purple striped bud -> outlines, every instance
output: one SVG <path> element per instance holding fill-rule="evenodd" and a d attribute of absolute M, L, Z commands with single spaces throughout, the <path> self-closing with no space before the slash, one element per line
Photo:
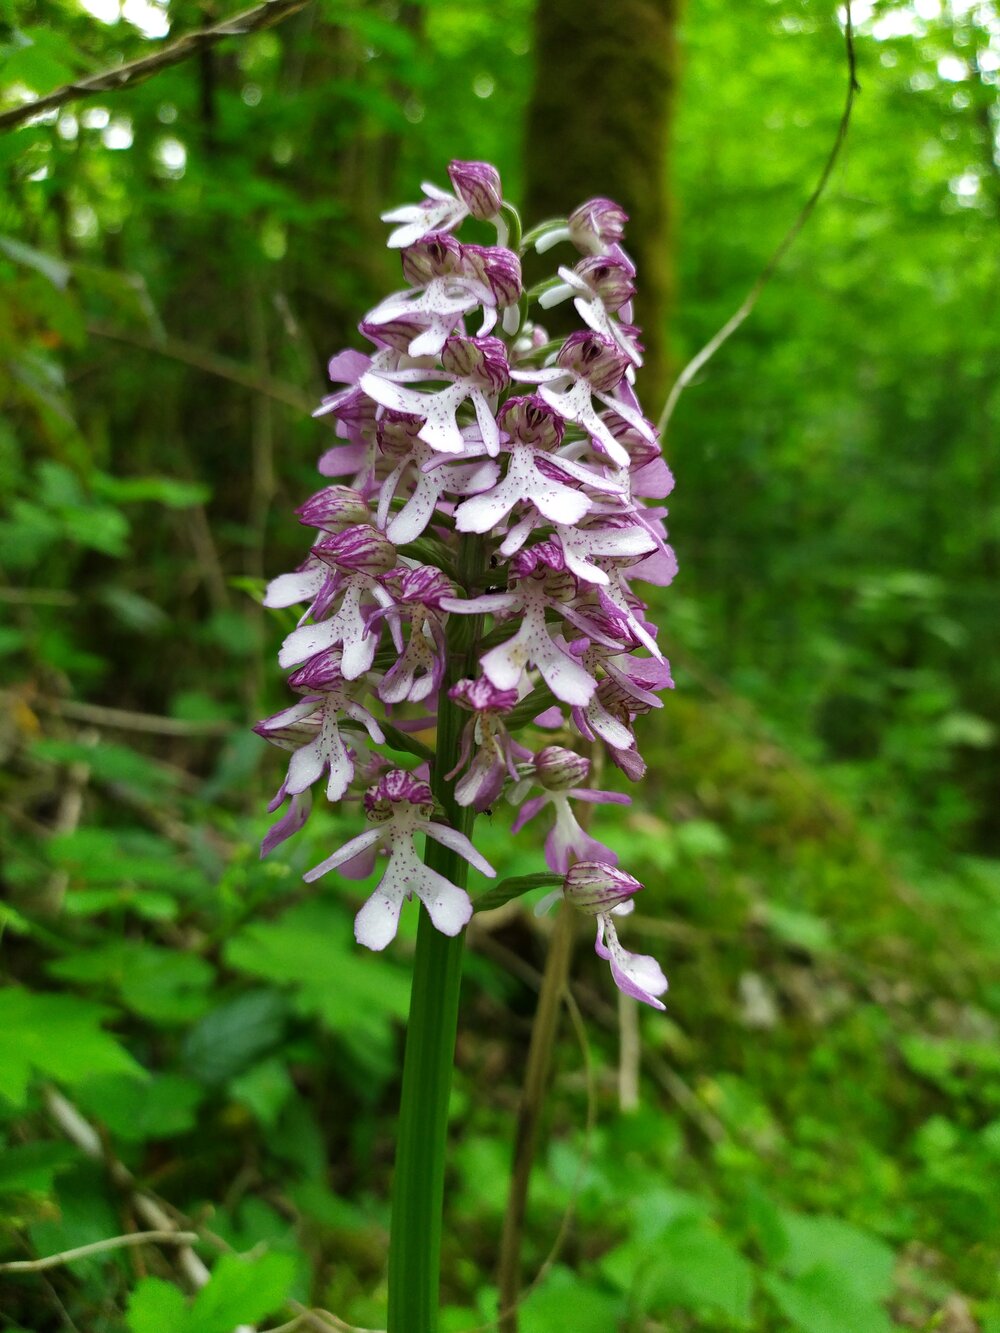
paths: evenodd
<path fill-rule="evenodd" d="M 384 822 L 393 816 L 394 807 L 404 803 L 424 808 L 429 812 L 433 812 L 433 796 L 429 785 L 404 770 L 395 769 L 387 772 L 371 787 L 364 793 L 363 802 L 368 819 L 373 822 Z"/>
<path fill-rule="evenodd" d="M 549 405 L 537 395 L 509 398 L 501 410 L 497 420 L 501 429 L 507 432 L 513 441 L 531 445 L 544 450 L 553 450 L 561 443 L 564 432 L 564 422 Z"/>
<path fill-rule="evenodd" d="M 568 222 L 571 240 L 583 253 L 599 253 L 620 242 L 628 216 L 620 205 L 609 199 L 598 197 L 585 202 L 570 214 Z"/>
<path fill-rule="evenodd" d="M 289 676 L 288 682 L 292 689 L 310 691 L 326 691 L 337 688 L 344 683 L 341 668 L 341 655 L 339 649 L 316 654 Z"/>
<path fill-rule="evenodd" d="M 482 162 L 453 160 L 449 165 L 448 174 L 456 194 L 468 208 L 472 217 L 482 221 L 490 221 L 498 214 L 502 200 L 501 178 L 497 169 L 490 164 Z"/>
<path fill-rule="evenodd" d="M 450 234 L 443 232 L 435 232 L 403 250 L 401 256 L 403 272 L 407 281 L 414 287 L 424 287 L 433 279 L 456 272 L 461 266 L 463 249 L 459 242 Z"/>
<path fill-rule="evenodd" d="M 569 334 L 557 357 L 557 365 L 587 380 L 595 390 L 602 392 L 610 391 L 620 383 L 630 363 L 627 357 L 608 339 L 594 332 L 582 330 Z"/>
<path fill-rule="evenodd" d="M 359 492 L 346 486 L 332 485 L 315 494 L 295 511 L 303 525 L 332 532 L 338 531 L 346 526 L 367 523 L 370 517 L 369 506 Z"/>
<path fill-rule="evenodd" d="M 396 564 L 396 549 L 383 534 L 370 525 L 361 525 L 347 529 L 336 535 L 326 538 L 313 549 L 315 555 L 328 564 L 340 570 L 376 575 L 390 571 Z"/>
<path fill-rule="evenodd" d="M 463 248 L 463 262 L 468 274 L 488 287 L 498 308 L 504 308 L 516 304 L 521 295 L 522 287 L 520 258 L 512 251 L 500 246 L 486 247 L 466 244 Z"/>
<path fill-rule="evenodd" d="M 402 575 L 396 600 L 398 604 L 417 604 L 437 610 L 441 610 L 441 599 L 455 596 L 456 589 L 444 573 L 432 566 L 424 565 L 411 569 L 405 569 Z"/>
<path fill-rule="evenodd" d="M 449 697 L 461 707 L 473 712 L 493 711 L 502 713 L 510 711 L 518 701 L 518 695 L 516 689 L 501 689 L 493 685 L 484 675 L 474 680 L 462 679 L 449 689 Z"/>
<path fill-rule="evenodd" d="M 632 467 L 638 469 L 662 457 L 661 446 L 645 438 L 635 427 L 627 422 L 615 412 L 601 413 L 601 419 L 612 435 L 624 448 L 629 455 Z"/>
<path fill-rule="evenodd" d="M 605 863 L 581 861 L 572 866 L 567 873 L 563 886 L 564 897 L 573 906 L 584 913 L 595 915 L 611 912 L 616 906 L 629 901 L 644 887 L 641 883 L 625 871 Z"/>
<path fill-rule="evenodd" d="M 635 269 L 631 262 L 603 255 L 586 257 L 576 265 L 575 271 L 594 292 L 609 311 L 616 312 L 634 297 L 636 289 L 634 281 Z"/>
<path fill-rule="evenodd" d="M 547 540 L 527 548 L 523 548 L 512 557 L 510 564 L 511 575 L 520 580 L 535 575 L 546 576 L 551 572 L 562 572 L 566 569 L 564 552 L 558 542 Z"/>
<path fill-rule="evenodd" d="M 441 356 L 443 369 L 461 379 L 473 379 L 483 384 L 488 392 L 499 392 L 509 383 L 509 370 L 505 345 L 498 337 L 469 338 L 460 336 L 452 336 L 446 340 Z"/>
<path fill-rule="evenodd" d="M 358 327 L 363 336 L 379 346 L 386 346 L 400 353 L 407 353 L 410 344 L 425 328 L 424 324 L 416 319 L 401 316 L 397 318 L 377 325 L 364 320 Z"/>
<path fill-rule="evenodd" d="M 572 751 L 559 746 L 548 746 L 535 757 L 535 772 L 539 783 L 549 791 L 564 791 L 581 785 L 586 780 L 590 770 L 590 761 Z"/>

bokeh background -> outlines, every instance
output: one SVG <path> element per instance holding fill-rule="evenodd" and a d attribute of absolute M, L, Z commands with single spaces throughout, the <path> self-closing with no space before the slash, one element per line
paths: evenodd
<path fill-rule="evenodd" d="M 299 560 L 304 537 L 290 510 L 312 492 L 326 428 L 310 419 L 330 353 L 357 342 L 357 317 L 399 279 L 378 212 L 409 200 L 455 156 L 494 160 L 529 223 L 596 193 L 622 193 L 633 218 L 651 361 L 642 392 L 653 416 L 678 370 L 736 309 L 813 188 L 837 131 L 848 80 L 842 17 L 827 0 L 628 0 L 599 8 L 556 0 L 316 0 L 280 26 L 231 41 L 127 91 L 79 102 L 0 137 L 0 604 L 1 882 L 0 1103 L 3 1258 L 39 1256 L 148 1225 L 119 1174 L 71 1143 L 72 1113 L 96 1128 L 102 1151 L 196 1230 L 213 1282 L 187 1311 L 175 1248 L 147 1246 L 26 1275 L 0 1274 L 0 1328 L 30 1333 L 227 1333 L 238 1321 L 282 1325 L 292 1297 L 368 1329 L 383 1323 L 388 1189 L 414 915 L 387 956 L 363 956 L 350 937 L 358 886 L 300 881 L 357 812 L 325 813 L 264 864 L 256 853 L 282 760 L 247 730 L 286 697 L 273 657 L 285 626 L 258 606 L 262 580 Z M 523 1306 L 521 1333 L 1000 1331 L 1000 827 L 996 817 L 1000 531 L 1000 14 L 992 0 L 855 0 L 858 95 L 847 141 L 820 204 L 743 326 L 678 401 L 665 447 L 678 479 L 670 521 L 682 573 L 654 606 L 678 688 L 641 731 L 651 770 L 629 809 L 600 809 L 596 829 L 648 886 L 627 941 L 658 955 L 673 982 L 667 1016 L 621 1008 L 584 929 L 572 970 L 588 1043 L 562 1028 L 526 1232 L 526 1279 L 540 1268 L 571 1202 L 577 1216 L 559 1255 Z M 513 1122 L 547 926 L 520 908 L 477 920 L 467 962 L 447 1197 L 444 1293 L 448 1333 L 490 1319 Z M 0 7 L 0 106 L 18 103 L 225 16 L 216 0 L 4 0 Z M 539 850 L 500 813 L 481 822 L 483 850 L 508 874 L 537 869 Z"/>

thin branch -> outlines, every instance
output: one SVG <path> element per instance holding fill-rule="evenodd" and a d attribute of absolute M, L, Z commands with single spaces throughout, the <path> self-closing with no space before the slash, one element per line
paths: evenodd
<path fill-rule="evenodd" d="M 95 96 L 133 86 L 165 69 L 206 51 L 224 39 L 233 36 L 245 36 L 280 22 L 304 8 L 309 0 L 265 0 L 261 4 L 214 25 L 190 32 L 153 54 L 65 85 L 31 102 L 0 113 L 0 131 L 11 129 L 77 99 Z"/>
<path fill-rule="evenodd" d="M 856 59 L 850 0 L 845 0 L 844 30 L 848 73 L 846 100 L 831 150 L 815 187 L 740 306 L 727 322 L 684 368 L 673 385 L 657 424 L 659 432 L 665 431 L 681 394 L 715 353 L 742 324 L 753 310 L 760 295 L 809 219 L 825 190 L 846 138 L 856 95 L 861 90 L 856 75 Z"/>
<path fill-rule="evenodd" d="M 178 737 L 218 736 L 231 732 L 234 728 L 230 721 L 193 721 L 172 718 L 67 699 L 37 698 L 31 702 L 35 706 L 77 721 L 129 732 Z"/>
<path fill-rule="evenodd" d="M 100 322 L 89 322 L 86 330 L 90 335 L 126 344 L 142 350 L 149 351 L 191 366 L 211 375 L 230 381 L 288 406 L 299 412 L 311 414 L 317 402 L 294 385 L 259 373 L 254 369 L 209 350 L 175 337 L 154 337 L 131 331 L 118 329 Z"/>
<path fill-rule="evenodd" d="M 0 1273 L 38 1272 L 107 1251 L 147 1244 L 166 1244 L 191 1245 L 199 1240 L 197 1233 L 168 1230 L 158 1230 L 125 1234 L 90 1243 L 34 1260 L 12 1261 L 0 1264 Z"/>

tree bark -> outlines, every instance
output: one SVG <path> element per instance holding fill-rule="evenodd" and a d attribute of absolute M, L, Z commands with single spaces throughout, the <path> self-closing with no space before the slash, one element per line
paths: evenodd
<path fill-rule="evenodd" d="M 670 119 L 677 74 L 676 31 L 682 0 L 619 0 L 613 5 L 581 5 L 578 0 L 539 0 L 536 12 L 536 73 L 527 126 L 527 223 L 563 214 L 594 195 L 609 196 L 622 204 L 631 217 L 624 244 L 638 266 L 637 319 L 645 332 L 646 362 L 638 385 L 648 404 L 656 404 L 664 396 L 668 359 L 666 334 L 672 294 L 671 213 L 668 179 Z"/>

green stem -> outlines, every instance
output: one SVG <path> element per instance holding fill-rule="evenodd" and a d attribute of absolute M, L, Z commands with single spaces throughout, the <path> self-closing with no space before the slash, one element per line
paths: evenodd
<path fill-rule="evenodd" d="M 388 1333 L 436 1333 L 438 1322 L 442 1212 L 448 1111 L 457 1028 L 464 935 L 450 938 L 438 933 L 421 905 L 415 956 L 401 1095 L 394 1180 L 388 1274 Z M 431 788 L 450 825 L 469 836 L 476 814 L 455 803 L 452 784 L 444 777 L 456 764 L 464 716 L 448 697 L 448 688 L 464 675 L 474 674 L 482 618 L 453 616 L 449 625 L 448 664 L 439 697 L 436 752 L 431 767 Z M 464 889 L 469 865 L 455 853 L 428 838 L 425 856 L 427 865 Z M 479 537 L 463 537 L 458 552 L 458 573 L 465 587 L 473 587 L 485 566 L 485 542 Z"/>

